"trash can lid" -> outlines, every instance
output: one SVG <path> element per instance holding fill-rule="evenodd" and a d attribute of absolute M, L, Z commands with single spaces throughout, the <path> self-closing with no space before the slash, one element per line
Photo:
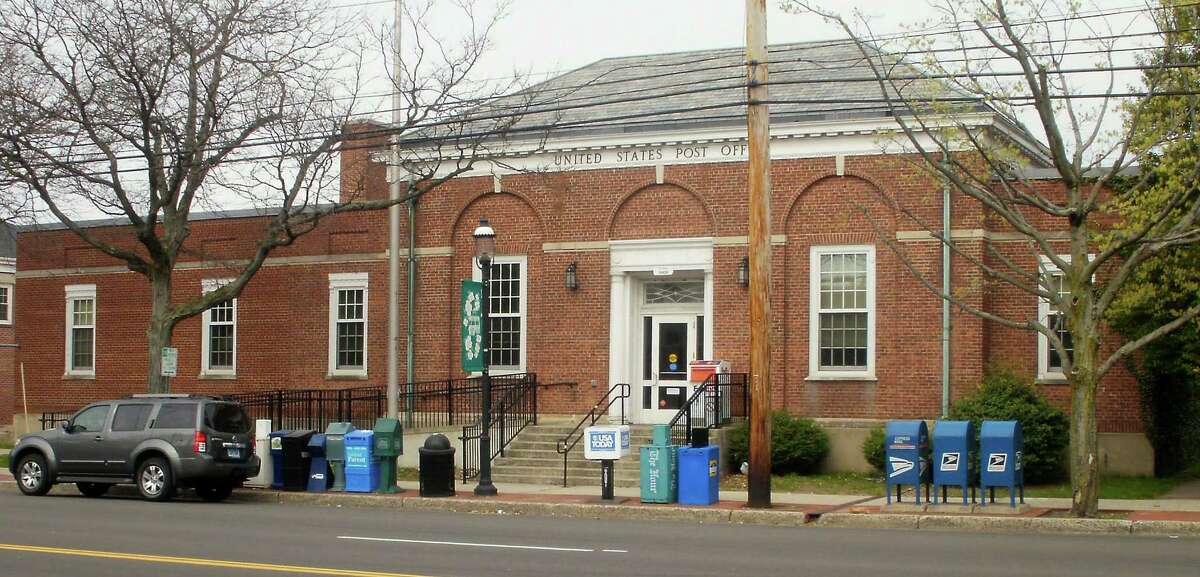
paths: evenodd
<path fill-rule="evenodd" d="M 432 450 L 444 451 L 452 448 L 449 439 L 444 435 L 439 433 L 435 433 L 428 436 L 424 443 L 422 448 Z"/>

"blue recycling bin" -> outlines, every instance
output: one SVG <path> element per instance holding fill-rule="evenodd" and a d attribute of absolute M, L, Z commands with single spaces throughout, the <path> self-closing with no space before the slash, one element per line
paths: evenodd
<path fill-rule="evenodd" d="M 293 432 L 290 430 L 277 430 L 269 433 L 269 444 L 273 473 L 270 488 L 278 490 L 282 490 L 284 486 L 283 438 Z"/>
<path fill-rule="evenodd" d="M 892 503 L 892 488 L 895 487 L 896 502 L 901 502 L 902 489 L 904 485 L 913 485 L 917 503 L 921 501 L 921 486 L 925 487 L 925 500 L 929 500 L 929 478 L 928 455 L 929 449 L 928 428 L 925 422 L 920 419 L 910 421 L 889 421 L 885 430 L 887 503 Z"/>
<path fill-rule="evenodd" d="M 1010 507 L 1016 507 L 1018 492 L 1021 503 L 1024 505 L 1022 456 L 1023 450 L 1023 437 L 1020 423 L 1016 421 L 983 421 L 980 430 L 980 489 L 988 492 L 980 497 L 981 504 L 985 505 L 995 501 L 995 487 L 1006 487 L 1009 491 Z"/>
<path fill-rule="evenodd" d="M 345 491 L 350 492 L 372 492 L 378 484 L 380 470 L 378 458 L 373 454 L 374 431 L 370 430 L 356 430 L 345 435 L 345 466 L 346 484 Z"/>
<path fill-rule="evenodd" d="M 938 421 L 934 427 L 932 443 L 933 485 L 934 503 L 947 503 L 947 487 L 954 485 L 962 489 L 962 505 L 969 505 L 968 494 L 971 484 L 970 452 L 975 444 L 973 423 L 969 421 Z M 941 487 L 940 500 L 937 493 Z M 974 494 L 970 495 L 972 502 Z"/>
<path fill-rule="evenodd" d="M 711 445 L 703 447 L 679 447 L 678 452 L 678 467 L 679 471 L 678 490 L 678 504 L 711 505 L 718 502 L 720 461 L 719 447 Z"/>
<path fill-rule="evenodd" d="M 318 432 L 311 437 L 307 447 L 311 459 L 307 487 L 308 492 L 326 492 L 331 484 L 332 476 L 328 470 L 328 465 L 326 455 L 326 435 Z"/>

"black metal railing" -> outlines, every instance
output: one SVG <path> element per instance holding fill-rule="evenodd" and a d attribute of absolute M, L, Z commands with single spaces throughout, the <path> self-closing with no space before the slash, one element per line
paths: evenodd
<path fill-rule="evenodd" d="M 356 428 L 372 428 L 376 418 L 386 415 L 386 385 L 335 389 L 288 389 L 234 394 L 229 397 L 240 403 L 253 419 L 271 419 L 273 429 L 300 429 L 323 430 L 332 422 L 352 422 Z M 479 377 L 406 383 L 400 385 L 399 412 L 401 422 L 409 429 L 448 427 L 479 420 L 482 389 Z M 532 382 L 536 383 L 536 375 L 528 373 L 492 377 L 494 394 Z"/>
<path fill-rule="evenodd" d="M 74 414 L 74 412 L 69 412 L 50 411 L 41 413 L 40 421 L 42 430 L 47 430 L 56 428 L 61 425 L 66 423 Z"/>
<path fill-rule="evenodd" d="M 612 386 L 605 394 L 576 425 L 568 434 L 558 441 L 556 446 L 557 452 L 563 456 L 563 486 L 567 487 L 568 477 L 568 455 L 576 446 L 582 438 L 586 427 L 594 425 L 603 415 L 607 415 L 613 403 L 620 401 L 620 424 L 627 424 L 625 408 L 630 397 L 631 388 L 629 384 L 619 383 Z"/>
<path fill-rule="evenodd" d="M 538 385 L 535 374 L 530 374 L 531 378 L 526 379 L 499 390 L 495 388 L 496 379 L 501 377 L 493 377 L 492 402 L 492 415 L 489 432 L 491 441 L 491 453 L 488 457 L 489 461 L 504 455 L 504 450 L 513 439 L 528 426 L 537 424 L 538 406 Z M 478 477 L 481 460 L 479 442 L 484 426 L 482 416 L 478 416 L 476 422 L 463 427 L 461 439 L 463 447 L 462 456 L 462 483 Z"/>
<path fill-rule="evenodd" d="M 691 428 L 702 428 L 717 429 L 729 424 L 734 420 L 749 417 L 749 398 L 748 375 L 744 373 L 717 373 L 708 377 L 693 393 L 672 419 L 668 422 L 671 432 L 671 443 L 678 445 L 688 445 Z"/>

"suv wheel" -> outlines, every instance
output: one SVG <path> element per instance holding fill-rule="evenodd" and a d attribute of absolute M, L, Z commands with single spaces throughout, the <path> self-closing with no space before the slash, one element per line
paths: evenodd
<path fill-rule="evenodd" d="M 16 468 L 18 485 L 23 494 L 34 496 L 44 495 L 50 490 L 52 485 L 50 481 L 45 459 L 40 453 L 34 452 L 22 456 L 18 463 Z"/>
<path fill-rule="evenodd" d="M 231 495 L 233 488 L 232 484 L 216 482 L 214 483 L 203 484 L 196 486 L 195 491 L 198 496 L 205 501 L 210 502 L 219 502 L 224 500 Z"/>
<path fill-rule="evenodd" d="M 110 488 L 110 484 L 98 483 L 83 482 L 75 484 L 82 495 L 93 498 L 102 496 L 107 493 Z"/>
<path fill-rule="evenodd" d="M 143 462 L 138 469 L 136 480 L 139 491 L 144 499 L 155 501 L 163 501 L 170 500 L 174 495 L 175 489 L 173 476 L 169 464 L 162 458 L 152 458 Z"/>

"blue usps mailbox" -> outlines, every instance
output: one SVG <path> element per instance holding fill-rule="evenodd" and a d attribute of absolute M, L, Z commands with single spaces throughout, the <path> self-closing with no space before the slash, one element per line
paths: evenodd
<path fill-rule="evenodd" d="M 947 499 L 947 486 L 959 486 L 962 491 L 962 505 L 968 505 L 968 491 L 971 483 L 969 454 L 975 443 L 973 424 L 969 421 L 938 421 L 934 428 L 932 444 L 933 448 L 932 461 L 933 469 L 932 473 L 934 498 L 934 503 L 945 503 Z M 938 487 L 942 488 L 939 501 L 938 497 Z M 973 493 L 970 500 L 974 500 Z"/>
<path fill-rule="evenodd" d="M 1015 507 L 1019 490 L 1020 503 L 1024 504 L 1022 455 L 1023 449 L 1023 438 L 1020 423 L 1016 421 L 983 421 L 980 430 L 980 489 L 988 491 L 986 496 L 981 496 L 981 504 L 985 505 L 990 501 L 995 502 L 995 487 L 1008 487 L 1011 507 Z"/>
<path fill-rule="evenodd" d="M 889 421 L 885 431 L 885 442 L 887 462 L 886 471 L 887 503 L 892 503 L 892 487 L 895 486 L 897 503 L 901 501 L 902 486 L 911 484 L 914 488 L 917 502 L 921 502 L 920 489 L 924 484 L 927 502 L 929 498 L 929 478 L 928 455 L 929 445 L 927 424 L 922 420 L 913 421 Z"/>

